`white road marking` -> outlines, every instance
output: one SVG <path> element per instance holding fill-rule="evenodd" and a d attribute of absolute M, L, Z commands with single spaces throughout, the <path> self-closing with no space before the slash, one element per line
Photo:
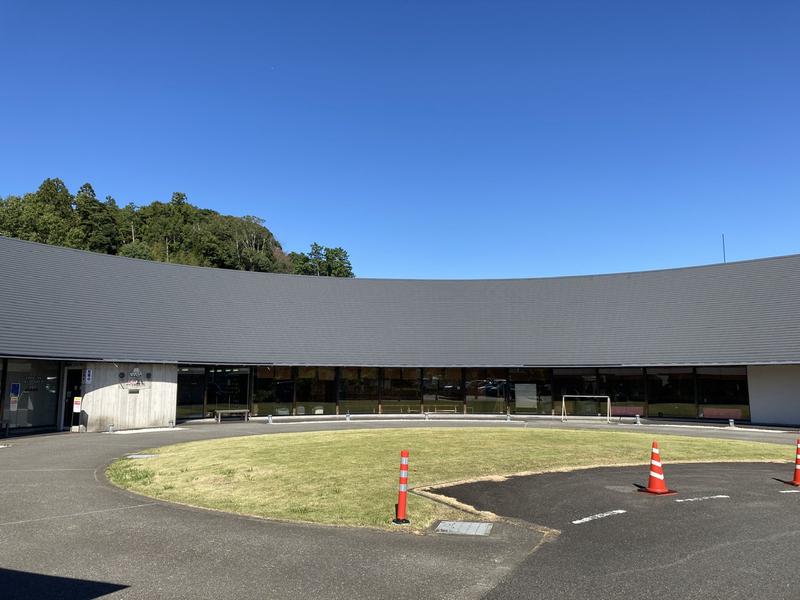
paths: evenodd
<path fill-rule="evenodd" d="M 800 493 L 800 489 L 797 489 L 793 490 L 782 490 L 778 492 L 780 493 Z"/>
<path fill-rule="evenodd" d="M 160 428 L 151 428 L 141 429 L 125 430 L 109 432 L 101 432 L 101 433 L 117 435 L 126 435 L 142 433 L 155 433 L 160 432 L 183 431 L 188 430 L 182 427 L 162 427 Z"/>
<path fill-rule="evenodd" d="M 710 500 L 717 499 L 730 499 L 730 496 L 726 495 L 712 495 L 714 496 L 696 497 L 694 498 L 676 499 L 674 501 L 679 503 L 688 502 L 694 502 Z"/>
<path fill-rule="evenodd" d="M 93 468 L 42 468 L 38 469 L 0 469 L 0 473 L 11 472 L 49 472 L 72 471 L 93 471 Z"/>
<path fill-rule="evenodd" d="M 627 510 L 617 509 L 593 515 L 580 519 L 572 521 L 572 524 L 581 524 L 610 516 L 627 513 Z"/>
<path fill-rule="evenodd" d="M 0 522 L 0 526 L 24 524 L 49 520 L 64 519 L 72 517 L 83 516 L 118 511 L 126 510 L 156 505 L 157 503 L 153 502 L 140 504 L 106 509 L 92 510 L 94 511 L 79 512 L 63 515 L 58 515 L 31 519 L 6 522 Z"/>

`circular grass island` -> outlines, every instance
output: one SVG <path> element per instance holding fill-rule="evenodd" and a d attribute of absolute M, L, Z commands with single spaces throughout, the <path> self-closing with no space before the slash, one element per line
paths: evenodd
<path fill-rule="evenodd" d="M 390 528 L 397 492 L 400 449 L 410 450 L 409 488 L 410 531 L 422 531 L 438 520 L 465 518 L 465 512 L 414 493 L 413 489 L 485 478 L 570 470 L 593 467 L 643 465 L 642 481 L 646 480 L 652 434 L 644 433 L 542 429 L 456 428 L 403 428 L 270 434 L 181 443 L 145 451 L 157 455 L 146 460 L 123 458 L 112 463 L 106 472 L 110 481 L 122 488 L 154 498 L 193 506 L 271 519 L 346 526 Z M 666 465 L 681 462 L 786 462 L 792 453 L 777 444 L 667 435 L 657 436 Z"/>

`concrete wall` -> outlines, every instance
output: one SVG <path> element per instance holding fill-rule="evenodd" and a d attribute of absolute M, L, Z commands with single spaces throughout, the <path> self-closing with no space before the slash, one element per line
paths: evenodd
<path fill-rule="evenodd" d="M 83 384 L 83 398 L 81 422 L 85 425 L 87 431 L 106 431 L 110 424 L 117 430 L 168 426 L 170 422 L 175 423 L 177 394 L 177 365 L 117 363 L 86 363 L 85 368 L 92 370 L 92 382 Z"/>
<path fill-rule="evenodd" d="M 748 366 L 747 370 L 751 417 L 751 421 L 755 423 L 790 425 L 800 424 L 800 365 L 777 365 L 775 366 Z"/>

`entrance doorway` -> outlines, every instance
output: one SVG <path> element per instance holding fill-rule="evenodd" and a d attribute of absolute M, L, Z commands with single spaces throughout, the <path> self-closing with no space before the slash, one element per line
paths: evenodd
<path fill-rule="evenodd" d="M 63 428 L 69 429 L 73 422 L 73 399 L 77 396 L 81 396 L 82 386 L 82 369 L 76 368 L 68 368 L 66 371 L 66 380 L 64 402 Z"/>

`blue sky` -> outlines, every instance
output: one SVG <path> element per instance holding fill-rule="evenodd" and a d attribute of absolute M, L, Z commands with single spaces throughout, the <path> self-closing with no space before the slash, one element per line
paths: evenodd
<path fill-rule="evenodd" d="M 46 177 L 62 177 L 73 191 L 86 180 L 121 203 L 167 200 L 173 191 L 186 191 L 191 202 L 226 213 L 262 216 L 287 250 L 304 250 L 313 241 L 347 248 L 358 276 L 444 278 L 547 276 L 648 269 L 718 262 L 722 257 L 720 235 L 726 233 L 728 261 L 800 252 L 800 4 L 793 0 L 750 2 L 393 1 L 345 2 L 0 2 L 0 196 L 31 191 Z"/>

